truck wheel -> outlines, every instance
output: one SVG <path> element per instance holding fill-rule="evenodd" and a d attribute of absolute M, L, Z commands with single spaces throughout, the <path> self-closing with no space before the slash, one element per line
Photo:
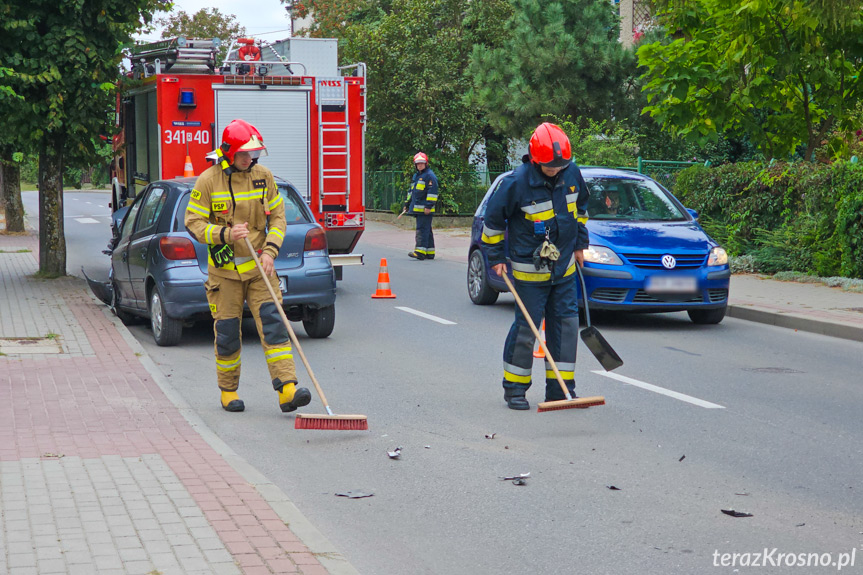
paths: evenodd
<path fill-rule="evenodd" d="M 173 346 L 180 342 L 184 322 L 168 317 L 164 308 L 163 301 L 157 287 L 153 286 L 150 298 L 150 303 L 149 310 L 153 335 L 156 343 L 160 346 Z"/>
<path fill-rule="evenodd" d="M 306 318 L 303 319 L 303 325 L 308 336 L 312 338 L 326 338 L 333 332 L 335 320 L 335 306 L 331 305 L 323 308 L 308 310 Z"/>
<path fill-rule="evenodd" d="M 717 324 L 721 322 L 726 314 L 727 307 L 721 307 L 723 308 L 705 310 L 695 309 L 688 310 L 687 312 L 692 322 L 696 324 L 700 324 L 704 325 L 709 324 Z"/>
<path fill-rule="evenodd" d="M 469 296 L 472 302 L 477 305 L 489 305 L 494 303 L 498 300 L 499 293 L 489 285 L 488 276 L 483 256 L 479 249 L 475 249 L 471 254 L 469 262 L 467 280 Z"/>

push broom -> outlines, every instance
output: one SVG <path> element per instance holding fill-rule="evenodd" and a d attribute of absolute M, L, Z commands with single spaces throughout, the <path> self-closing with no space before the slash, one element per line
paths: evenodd
<path fill-rule="evenodd" d="M 546 358 L 553 371 L 566 399 L 539 403 L 537 411 L 542 412 L 557 410 L 588 407 L 605 404 L 604 396 L 594 396 L 578 398 L 573 398 L 563 380 L 554 360 L 541 337 L 540 333 L 515 289 L 506 272 L 502 276 L 502 277 L 513 296 L 544 352 Z"/>
<path fill-rule="evenodd" d="M 307 359 L 299 343 L 295 333 L 283 309 L 281 299 L 276 294 L 264 271 L 257 254 L 247 236 L 245 239 L 246 245 L 250 252 L 287 330 L 293 345 L 299 354 L 308 374 L 314 385 L 328 415 L 316 414 L 297 414 L 295 418 L 295 429 L 334 430 L 368 430 L 367 416 L 363 415 L 334 415 Z"/>

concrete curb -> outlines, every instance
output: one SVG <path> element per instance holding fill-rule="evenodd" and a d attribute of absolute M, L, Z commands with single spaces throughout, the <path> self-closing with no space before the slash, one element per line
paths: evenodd
<path fill-rule="evenodd" d="M 91 293 L 85 284 L 88 294 L 117 329 L 123 339 L 137 356 L 141 363 L 168 399 L 180 412 L 193 429 L 250 484 L 254 486 L 262 497 L 317 559 L 330 575 L 359 575 L 359 573 L 335 547 L 301 512 L 281 489 L 240 456 L 213 432 L 193 409 L 172 386 L 164 376 L 160 369 L 137 340 L 120 320 Z"/>
<path fill-rule="evenodd" d="M 791 329 L 855 341 L 863 342 L 863 327 L 849 325 L 807 317 L 792 313 L 784 313 L 757 307 L 737 304 L 728 306 L 726 315 L 729 317 Z"/>

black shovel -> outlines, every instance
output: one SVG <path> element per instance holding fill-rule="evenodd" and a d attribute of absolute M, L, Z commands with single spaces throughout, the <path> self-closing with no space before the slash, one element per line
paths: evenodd
<path fill-rule="evenodd" d="M 587 327 L 580 332 L 581 338 L 585 344 L 606 371 L 611 371 L 623 365 L 623 361 L 597 329 L 591 325 L 589 312 L 587 291 L 582 271 L 580 265 L 576 262 L 576 269 L 580 282 L 584 305 L 586 325 Z"/>

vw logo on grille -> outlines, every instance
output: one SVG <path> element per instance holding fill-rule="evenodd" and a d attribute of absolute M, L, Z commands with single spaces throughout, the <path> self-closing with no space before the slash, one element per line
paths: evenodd
<path fill-rule="evenodd" d="M 676 265 L 676 260 L 671 254 L 667 254 L 662 257 L 661 261 L 663 266 L 667 269 L 673 269 Z"/>

